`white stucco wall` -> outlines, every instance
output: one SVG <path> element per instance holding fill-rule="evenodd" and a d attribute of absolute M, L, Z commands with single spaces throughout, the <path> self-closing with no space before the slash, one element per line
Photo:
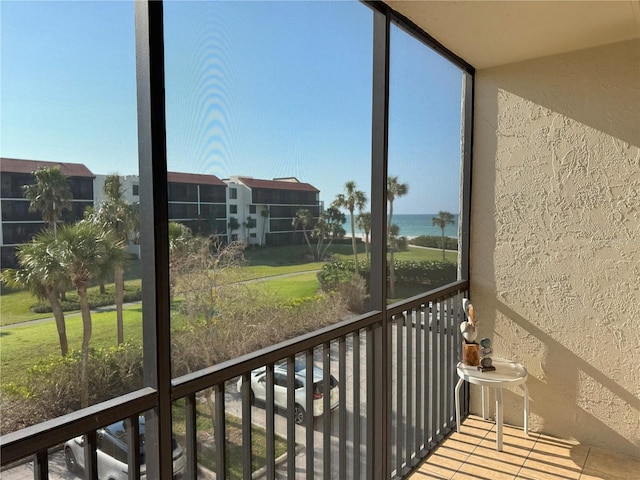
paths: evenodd
<path fill-rule="evenodd" d="M 476 78 L 471 233 L 471 291 L 480 322 L 480 334 L 494 338 L 496 356 L 515 359 L 528 367 L 532 429 L 640 457 L 640 41 L 632 41 L 479 71 Z M 505 396 L 505 421 L 522 426 L 521 392 L 515 390 Z M 479 395 L 472 390 L 472 412 L 480 411 Z"/>

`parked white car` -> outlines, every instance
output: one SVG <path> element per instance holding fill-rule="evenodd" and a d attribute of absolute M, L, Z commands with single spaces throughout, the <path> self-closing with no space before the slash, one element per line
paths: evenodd
<path fill-rule="evenodd" d="M 127 454 L 128 450 L 126 429 L 124 421 L 120 421 L 101 429 L 97 430 L 97 461 L 98 479 L 103 480 L 128 480 L 128 473 Z M 80 436 L 67 441 L 64 448 L 66 464 L 69 471 L 76 472 L 84 468 L 84 438 Z M 176 441 L 172 438 L 174 479 L 180 479 L 183 475 L 186 463 L 186 459 L 182 449 Z M 146 478 L 146 470 L 144 444 L 145 440 L 145 418 L 141 415 L 139 419 L 141 478 Z"/>
<path fill-rule="evenodd" d="M 295 403 L 293 417 L 296 424 L 304 424 L 308 410 L 306 403 L 306 368 L 303 362 L 295 362 L 294 391 Z M 279 364 L 274 366 L 274 405 L 281 409 L 287 409 L 287 364 Z M 324 387 L 323 369 L 314 366 L 313 373 L 313 403 L 312 410 L 314 418 L 323 414 L 324 407 L 324 396 L 327 392 Z M 251 398 L 252 404 L 258 401 L 264 403 L 266 399 L 266 367 L 261 367 L 251 372 Z M 330 374 L 329 380 L 330 410 L 334 410 L 338 407 L 339 397 L 338 380 Z M 238 392 L 241 392 L 242 378 L 237 383 Z"/>

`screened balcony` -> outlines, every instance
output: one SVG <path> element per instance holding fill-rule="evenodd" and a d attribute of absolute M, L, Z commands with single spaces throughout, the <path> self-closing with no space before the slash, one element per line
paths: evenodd
<path fill-rule="evenodd" d="M 168 290 L 166 235 L 161 226 L 147 244 L 148 291 L 145 354 L 148 367 L 144 389 L 2 437 L 2 466 L 31 457 L 34 478 L 53 478 L 52 451 L 72 437 L 84 435 L 85 478 L 97 478 L 97 428 L 129 418 L 128 445 L 138 445 L 137 417 L 146 414 L 146 478 L 170 478 L 173 469 L 171 436 L 177 436 L 185 457 L 182 478 L 253 478 L 254 473 L 269 478 L 632 478 L 637 471 L 638 337 L 629 322 L 638 316 L 637 287 L 637 198 L 640 119 L 638 2 L 620 2 L 613 7 L 595 3 L 539 7 L 532 5 L 467 5 L 444 2 L 390 2 L 405 18 L 375 4 L 373 89 L 372 190 L 373 219 L 379 232 L 385 231 L 388 77 L 388 30 L 391 20 L 410 28 L 421 27 L 443 43 L 433 47 L 469 61 L 463 99 L 463 128 L 462 221 L 459 282 L 389 305 L 383 266 L 388 253 L 382 241 L 372 245 L 373 308 L 368 313 L 185 376 L 171 379 L 168 330 L 169 308 L 161 293 Z M 493 423 L 478 420 L 480 397 L 474 389 L 464 391 L 463 431 L 456 435 L 453 396 L 459 350 L 460 299 L 471 296 L 483 321 L 483 333 L 492 336 L 500 353 L 527 366 L 532 403 L 531 436 L 521 435 L 521 397 L 512 394 L 505 402 L 506 450 L 500 455 L 491 448 Z M 155 133 L 164 126 L 161 69 L 162 15 L 155 7 L 138 5 L 138 27 L 145 36 L 139 44 L 141 111 L 141 177 L 151 181 L 140 189 L 150 202 L 145 222 L 147 233 L 167 220 L 164 140 Z M 306 406 L 320 401 L 323 414 L 295 423 L 295 367 L 306 366 L 306 384 L 314 383 L 311 365 L 321 368 L 323 385 L 338 384 L 338 406 L 331 414 L 331 395 L 309 388 L 303 390 Z M 252 372 L 264 368 L 265 400 L 254 405 L 248 388 Z M 287 364 L 286 408 L 276 407 L 276 373 Z M 134 447 L 128 452 L 129 478 L 139 478 L 140 454 Z M 575 32 L 553 45 L 549 22 L 560 32 Z M 263 439 L 266 454 L 257 457 L 251 448 L 257 438 Z M 204 428 L 201 422 L 205 416 L 215 419 Z M 211 460 L 203 466 L 204 451 Z"/>

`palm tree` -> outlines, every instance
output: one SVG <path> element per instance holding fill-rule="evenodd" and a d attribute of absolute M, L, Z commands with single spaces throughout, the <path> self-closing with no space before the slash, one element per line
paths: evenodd
<path fill-rule="evenodd" d="M 57 228 L 57 224 L 60 220 L 64 210 L 71 210 L 71 205 L 72 195 L 67 176 L 60 171 L 58 166 L 50 168 L 41 168 L 33 172 L 35 183 L 23 186 L 25 198 L 30 201 L 29 211 L 41 211 L 44 221 L 51 227 L 53 227 L 54 237 L 56 236 Z"/>
<path fill-rule="evenodd" d="M 86 221 L 81 221 L 75 224 L 63 226 L 59 231 L 57 240 L 51 249 L 70 279 L 78 294 L 81 311 L 83 330 L 83 335 L 81 355 L 81 408 L 89 406 L 89 398 L 87 368 L 89 352 L 89 345 L 92 333 L 92 324 L 87 292 L 87 288 L 91 281 L 101 277 L 107 271 L 113 269 L 114 265 L 124 260 L 125 253 L 120 244 L 107 232 L 94 223 Z"/>
<path fill-rule="evenodd" d="M 444 232 L 446 225 L 454 223 L 454 216 L 450 212 L 444 211 L 440 211 L 437 216 L 432 218 L 432 225 L 441 228 L 442 235 L 441 240 L 442 251 L 443 257 L 443 262 L 445 259 L 445 237 Z"/>
<path fill-rule="evenodd" d="M 339 208 L 346 208 L 350 213 L 350 218 L 352 247 L 355 261 L 355 273 L 358 274 L 358 263 L 355 230 L 355 219 L 354 212 L 356 208 L 361 213 L 368 200 L 365 193 L 357 189 L 357 184 L 353 181 L 347 181 L 345 184 L 345 194 L 338 194 L 332 205 Z"/>
<path fill-rule="evenodd" d="M 393 204 L 396 198 L 402 197 L 408 193 L 409 187 L 408 183 L 399 183 L 398 176 L 390 176 L 387 180 L 387 198 L 389 205 L 387 233 L 390 237 L 392 230 Z M 390 294 L 393 298 L 395 294 L 395 274 L 394 255 L 395 239 L 392 245 L 390 245 Z M 397 237 L 399 230 L 393 235 L 393 238 Z"/>
<path fill-rule="evenodd" d="M 296 211 L 296 215 L 292 221 L 292 226 L 297 230 L 300 226 L 303 232 L 304 237 L 311 253 L 315 260 L 315 254 L 310 242 L 309 237 L 307 232 L 312 228 L 313 224 L 313 217 L 309 209 L 300 209 Z"/>
<path fill-rule="evenodd" d="M 363 212 L 358 215 L 357 219 L 356 224 L 359 229 L 364 231 L 365 235 L 365 251 L 367 260 L 370 260 L 369 247 L 369 237 L 371 230 L 371 212 Z"/>
<path fill-rule="evenodd" d="M 110 231 L 116 241 L 120 244 L 122 249 L 126 251 L 128 246 L 130 233 L 138 228 L 139 220 L 136 209 L 126 201 L 120 177 L 115 173 L 106 177 L 103 189 L 106 198 L 100 206 L 99 210 L 92 215 L 91 219 L 106 231 Z M 115 296 L 117 323 L 117 344 L 124 343 L 123 314 L 124 280 L 124 263 L 117 263 L 114 267 Z"/>
<path fill-rule="evenodd" d="M 334 240 L 340 239 L 344 237 L 345 231 L 342 226 L 346 221 L 345 215 L 336 207 L 330 207 L 321 214 L 310 235 L 317 240 L 315 259 L 322 260 L 325 256 L 328 249 Z"/>
<path fill-rule="evenodd" d="M 63 289 L 68 279 L 57 258 L 53 253 L 56 240 L 52 229 L 47 229 L 34 237 L 30 243 L 19 246 L 16 253 L 17 258 L 21 266 L 21 269 L 7 269 L 2 272 L 1 279 L 7 286 L 27 289 L 37 297 L 41 299 L 47 299 L 50 303 L 56 324 L 62 356 L 66 356 L 68 352 L 68 345 L 64 313 L 57 294 L 58 290 Z"/>
<path fill-rule="evenodd" d="M 240 225 L 236 217 L 230 217 L 228 222 L 229 236 L 228 240 L 230 243 L 233 239 L 233 232 L 234 230 L 238 230 L 240 227 Z"/>

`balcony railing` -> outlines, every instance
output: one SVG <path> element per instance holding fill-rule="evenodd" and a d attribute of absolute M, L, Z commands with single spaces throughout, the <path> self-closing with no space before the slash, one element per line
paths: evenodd
<path fill-rule="evenodd" d="M 209 469 L 218 478 L 255 478 L 259 472 L 266 478 L 374 478 L 374 455 L 385 455 L 388 467 L 387 478 L 404 478 L 455 426 L 454 400 L 455 366 L 460 356 L 460 337 L 458 325 L 462 316 L 461 299 L 467 294 L 468 282 L 462 281 L 390 306 L 385 313 L 372 312 L 173 380 L 171 394 L 174 405 L 174 431 L 184 432 L 182 448 L 187 461 L 180 466 L 182 478 L 202 478 Z M 0 437 L 2 467 L 33 456 L 35 479 L 48 478 L 48 451 L 71 438 L 84 435 L 85 479 L 98 478 L 97 430 L 119 420 L 128 420 L 127 445 L 139 445 L 138 415 L 151 411 L 158 406 L 158 393 L 152 388 L 145 389 Z M 374 346 L 374 333 L 386 327 L 387 385 L 377 388 L 373 362 L 380 353 Z M 210 440 L 205 443 L 198 429 L 200 408 L 206 399 L 214 409 Z M 234 416 L 240 424 L 239 455 L 230 455 L 229 422 Z M 139 478 L 141 452 L 135 447 L 128 452 L 129 478 Z M 373 409 L 375 391 L 385 395 L 389 409 L 378 419 Z M 374 432 L 382 423 L 386 422 L 387 439 L 380 447 L 373 446 Z M 264 457 L 254 458 L 253 436 L 264 438 Z M 146 444 L 147 462 L 153 458 L 153 448 Z M 208 470 L 202 466 L 205 456 L 210 460 Z M 160 478 L 171 478 L 169 472 L 160 472 Z M 184 418 L 181 425 L 176 424 L 176 418 Z M 463 417 L 468 413 L 465 401 Z"/>

